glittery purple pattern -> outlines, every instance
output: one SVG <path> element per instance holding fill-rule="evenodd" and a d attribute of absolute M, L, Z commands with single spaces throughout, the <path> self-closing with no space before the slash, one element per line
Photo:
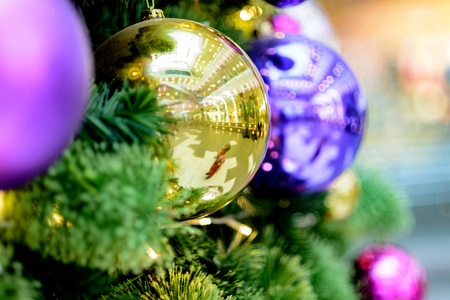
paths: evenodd
<path fill-rule="evenodd" d="M 427 280 L 426 273 L 423 267 L 416 259 L 399 247 L 391 245 L 371 245 L 361 252 L 355 262 L 356 279 L 356 283 L 360 288 L 362 300 L 392 300 L 396 299 L 409 300 L 420 300 L 425 299 Z"/>
<path fill-rule="evenodd" d="M 271 135 L 266 156 L 263 163 L 251 183 L 253 190 L 266 196 L 280 197 L 285 195 L 290 196 L 300 193 L 313 193 L 325 191 L 330 183 L 351 165 L 361 142 L 365 127 L 366 99 L 349 67 L 337 53 L 323 44 L 298 35 L 292 36 L 287 35 L 281 39 L 274 37 L 253 41 L 251 50 L 247 52 L 259 70 L 265 83 L 272 111 L 271 124 Z"/>
<path fill-rule="evenodd" d="M 1 0 L 0 9 L 0 190 L 18 187 L 45 171 L 61 154 L 73 137 L 82 120 L 85 107 L 88 100 L 88 93 L 92 78 L 92 55 L 88 35 L 73 5 L 68 0 L 42 0 L 38 1 L 24 0 Z"/>
<path fill-rule="evenodd" d="M 267 0 L 265 1 L 271 4 L 280 8 L 284 8 L 298 5 L 304 2 L 306 0 Z"/>

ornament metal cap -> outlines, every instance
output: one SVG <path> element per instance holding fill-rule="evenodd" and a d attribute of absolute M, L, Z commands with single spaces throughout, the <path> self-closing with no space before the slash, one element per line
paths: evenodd
<path fill-rule="evenodd" d="M 141 21 L 151 20 L 152 19 L 156 19 L 165 18 L 163 11 L 159 9 L 152 9 L 142 12 L 140 17 L 141 19 Z"/>
<path fill-rule="evenodd" d="M 154 0 L 152 0 L 152 4 L 151 7 L 148 0 L 147 0 L 147 4 L 148 10 L 142 12 L 140 17 L 141 19 L 141 21 L 151 20 L 152 19 L 156 19 L 165 18 L 163 11 L 159 9 L 155 9 L 154 6 Z"/>

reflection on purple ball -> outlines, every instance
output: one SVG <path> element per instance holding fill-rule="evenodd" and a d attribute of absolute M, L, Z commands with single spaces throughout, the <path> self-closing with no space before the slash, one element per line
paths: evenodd
<path fill-rule="evenodd" d="M 299 4 L 305 1 L 306 0 L 267 0 L 265 1 L 273 5 L 278 7 L 283 8 L 294 6 Z"/>
<path fill-rule="evenodd" d="M 88 92 L 92 76 L 92 56 L 86 31 L 72 4 L 66 0 L 41 0 L 37 1 L 25 0 L 0 0 L 0 190 L 17 187 L 44 171 L 61 153 L 75 133 L 80 124 L 88 97 Z"/>
<path fill-rule="evenodd" d="M 298 35 L 279 38 L 270 38 L 252 41 L 251 49 L 248 53 L 259 70 L 266 85 L 272 112 L 272 128 L 267 154 L 261 167 L 250 184 L 256 193 L 268 196 L 294 195 L 298 193 L 308 193 L 321 192 L 352 163 L 363 136 L 365 125 L 366 100 L 352 72 L 340 56 L 323 44 Z"/>
<path fill-rule="evenodd" d="M 393 245 L 372 245 L 362 251 L 355 262 L 355 267 L 357 284 L 360 288 L 363 300 L 390 300 L 394 299 L 411 300 L 418 300 L 425 299 L 425 294 L 427 282 L 426 273 L 422 266 L 410 255 L 403 250 Z"/>

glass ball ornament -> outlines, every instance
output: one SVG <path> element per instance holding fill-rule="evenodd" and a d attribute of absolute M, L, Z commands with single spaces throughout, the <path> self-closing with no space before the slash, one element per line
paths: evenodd
<path fill-rule="evenodd" d="M 1 0 L 0 7 L 0 190 L 19 187 L 43 172 L 57 159 L 73 138 L 82 120 L 93 75 L 92 51 L 86 29 L 72 4 L 66 0 L 57 1 L 49 0 L 36 1 L 16 0 Z"/>
<path fill-rule="evenodd" d="M 361 187 L 361 183 L 355 172 L 350 169 L 347 169 L 332 182 L 328 190 L 328 193 L 324 200 L 325 208 L 326 209 L 324 217 L 326 221 L 337 221 L 344 220 L 350 217 L 356 209 L 362 194 Z"/>
<path fill-rule="evenodd" d="M 166 113 L 172 115 L 178 122 L 171 130 L 174 134 L 168 143 L 175 166 L 175 174 L 180 188 L 200 188 L 202 192 L 200 199 L 180 205 L 189 207 L 193 213 L 184 215 L 182 219 L 206 216 L 221 208 L 234 199 L 241 190 L 245 188 L 258 169 L 266 152 L 269 134 L 270 112 L 264 85 L 258 71 L 246 53 L 230 39 L 214 29 L 196 22 L 179 19 L 162 18 L 140 22 L 121 31 L 102 44 L 95 52 L 96 80 L 110 82 L 114 85 L 121 85 L 126 79 L 132 85 L 146 85 L 157 90 L 157 101 L 165 107 Z"/>
<path fill-rule="evenodd" d="M 363 300 L 390 300 L 394 299 L 411 300 L 420 300 L 425 299 L 427 280 L 426 272 L 421 264 L 412 256 L 400 247 L 388 244 L 380 245 L 375 244 L 367 247 L 361 251 L 354 263 L 356 284 L 359 286 L 361 294 Z"/>
<path fill-rule="evenodd" d="M 341 174 L 352 162 L 356 154 L 363 136 L 365 125 L 366 99 L 353 73 L 343 59 L 328 46 L 301 36 L 284 34 L 277 37 L 254 40 L 251 45 L 252 49 L 248 53 L 261 73 L 267 89 L 272 112 L 271 123 L 271 134 L 267 154 L 261 167 L 250 184 L 255 192 L 262 195 L 275 197 L 284 196 L 292 196 L 298 193 L 313 193 L 325 191 L 331 182 Z"/>
<path fill-rule="evenodd" d="M 298 5 L 306 1 L 304 0 L 264 0 L 267 2 L 271 4 L 280 8 L 284 8 Z"/>

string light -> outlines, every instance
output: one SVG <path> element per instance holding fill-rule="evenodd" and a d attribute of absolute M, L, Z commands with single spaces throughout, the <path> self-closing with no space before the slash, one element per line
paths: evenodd
<path fill-rule="evenodd" d="M 147 245 L 146 247 L 147 249 L 146 253 L 150 256 L 151 259 L 156 260 L 159 256 L 152 248 Z"/>
<path fill-rule="evenodd" d="M 241 225 L 239 228 L 239 233 L 240 231 L 243 235 L 247 236 L 250 236 L 252 232 L 252 229 L 249 227 L 245 225 Z"/>
<path fill-rule="evenodd" d="M 56 208 L 54 208 L 52 213 L 48 220 L 48 224 L 51 226 L 55 226 L 58 227 L 63 226 L 65 225 L 65 221 L 63 216 L 59 214 L 56 210 Z M 72 223 L 71 225 L 73 225 Z"/>
<path fill-rule="evenodd" d="M 58 225 L 62 225 L 64 223 L 64 219 L 60 214 L 54 213 L 53 213 L 52 217 Z"/>
<path fill-rule="evenodd" d="M 203 218 L 199 220 L 200 225 L 205 226 L 210 225 L 212 223 L 211 218 Z"/>
<path fill-rule="evenodd" d="M 240 17 L 243 21 L 247 21 L 251 19 L 253 15 L 252 15 L 250 11 L 246 10 L 241 10 L 239 15 Z"/>
<path fill-rule="evenodd" d="M 205 226 L 213 224 L 216 225 L 224 224 L 231 228 L 232 228 L 238 232 L 238 234 L 233 242 L 235 243 L 239 242 L 243 235 L 247 237 L 252 240 L 257 236 L 257 232 L 252 230 L 250 227 L 237 221 L 231 217 L 227 217 L 223 218 L 204 218 L 184 221 L 183 223 L 189 225 L 198 225 Z"/>

